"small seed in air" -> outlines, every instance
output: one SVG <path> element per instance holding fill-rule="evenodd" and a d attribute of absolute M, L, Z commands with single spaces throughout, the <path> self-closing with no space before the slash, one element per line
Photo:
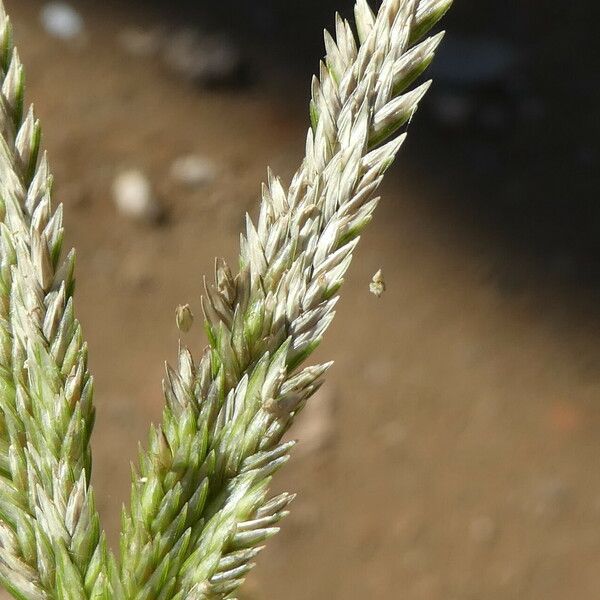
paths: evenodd
<path fill-rule="evenodd" d="M 189 304 L 178 306 L 176 310 L 176 323 L 178 328 L 181 332 L 185 333 L 189 332 L 193 324 L 194 318 L 193 314 L 190 308 Z"/>
<path fill-rule="evenodd" d="M 371 283 L 369 285 L 370 292 L 379 298 L 386 291 L 386 286 L 382 271 L 380 268 L 375 274 L 372 279 Z"/>

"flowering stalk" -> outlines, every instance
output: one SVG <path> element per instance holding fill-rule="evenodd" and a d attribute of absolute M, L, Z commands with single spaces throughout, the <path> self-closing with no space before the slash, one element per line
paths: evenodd
<path fill-rule="evenodd" d="M 134 475 L 130 512 L 124 514 L 121 542 L 121 596 L 131 600 L 200 600 L 232 598 L 266 539 L 274 534 L 293 496 L 267 497 L 272 474 L 287 461 L 293 442 L 281 442 L 295 416 L 319 386 L 330 363 L 299 368 L 319 343 L 333 317 L 339 289 L 362 230 L 370 220 L 379 200 L 373 196 L 405 137 L 400 131 L 410 120 L 430 83 L 409 87 L 431 61 L 442 34 L 422 39 L 450 6 L 451 0 L 385 0 L 375 15 L 364 0 L 357 0 L 355 10 L 358 40 L 347 22 L 337 17 L 335 38 L 325 33 L 326 57 L 313 81 L 310 111 L 312 126 L 307 135 L 306 156 L 287 191 L 271 172 L 265 185 L 257 225 L 247 218 L 246 233 L 241 239 L 240 271 L 234 276 L 224 261 L 216 261 L 215 284 L 207 285 L 203 305 L 209 345 L 197 365 L 188 350 L 181 347 L 177 368 L 168 367 L 164 387 L 166 402 L 162 425 L 151 430 L 148 452 L 141 453 L 139 473 Z"/>
<path fill-rule="evenodd" d="M 40 157 L 40 126 L 31 109 L 24 111 L 24 73 L 17 51 L 13 46 L 10 22 L 0 0 L 0 441 L 0 582 L 14 597 L 30 600 L 107 598 L 104 544 L 89 482 L 91 463 L 89 441 L 93 423 L 92 380 L 87 369 L 87 349 L 73 312 L 74 256 L 73 251 L 62 261 L 60 257 L 63 237 L 62 208 L 53 210 L 51 203 L 51 178 L 45 154 Z"/>

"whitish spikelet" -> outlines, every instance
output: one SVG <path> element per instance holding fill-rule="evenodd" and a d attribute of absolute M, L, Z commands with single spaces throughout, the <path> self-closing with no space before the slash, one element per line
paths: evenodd
<path fill-rule="evenodd" d="M 40 126 L 32 108 L 24 111 L 24 72 L 17 51 L 13 47 L 10 23 L 0 1 L 0 88 L 0 194 L 2 205 L 0 313 L 1 331 L 0 371 L 3 375 L 0 397 L 0 464 L 4 465 L 5 490 L 0 523 L 0 581 L 15 597 L 33 600 L 54 598 L 58 588 L 68 590 L 68 598 L 83 600 L 108 591 L 105 556 L 92 494 L 88 487 L 90 464 L 89 438 L 93 422 L 92 381 L 87 369 L 87 352 L 72 308 L 73 258 L 71 254 L 61 265 L 59 259 L 62 242 L 62 209 L 52 210 L 50 196 L 52 182 L 45 155 L 39 160 Z"/>
<path fill-rule="evenodd" d="M 196 366 L 187 352 L 177 371 L 169 368 L 164 386 L 167 401 L 162 428 L 151 431 L 149 451 L 141 457 L 140 473 L 133 481 L 131 511 L 123 517 L 121 576 L 127 598 L 219 599 L 232 598 L 265 540 L 274 535 L 292 497 L 285 495 L 266 500 L 271 475 L 287 461 L 293 443 L 282 443 L 282 438 L 305 403 L 320 385 L 329 364 L 295 370 L 315 349 L 334 316 L 338 292 L 363 229 L 370 220 L 379 200 L 373 195 L 406 136 L 398 131 L 409 122 L 430 83 L 408 88 L 429 64 L 442 35 L 423 38 L 450 5 L 450 0 L 384 0 L 376 16 L 365 0 L 357 0 L 355 10 L 358 40 L 345 20 L 336 17 L 336 38 L 325 32 L 326 56 L 313 82 L 306 156 L 288 189 L 269 171 L 256 224 L 247 216 L 245 235 L 241 236 L 241 270 L 234 278 L 224 262 L 217 262 L 215 284 L 206 284 L 202 303 L 210 345 Z"/>

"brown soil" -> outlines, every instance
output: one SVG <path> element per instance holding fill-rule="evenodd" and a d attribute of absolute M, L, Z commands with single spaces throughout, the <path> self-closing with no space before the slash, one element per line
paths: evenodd
<path fill-rule="evenodd" d="M 300 492 L 280 535 L 270 543 L 247 585 L 246 598 L 457 600 L 593 600 L 600 590 L 600 404 L 600 328 L 592 292 L 570 289 L 553 279 L 528 275 L 534 265 L 481 233 L 476 223 L 452 209 L 453 192 L 436 185 L 427 175 L 437 167 L 406 162 L 411 152 L 410 136 L 397 168 L 387 180 L 379 213 L 363 241 L 343 292 L 337 317 L 318 356 L 337 361 L 319 399 L 332 404 L 333 422 L 321 449 L 301 451 L 277 478 L 276 487 Z M 90 36 L 85 48 L 73 48 L 47 38 L 37 23 L 38 3 L 7 0 L 28 77 L 28 97 L 35 100 L 56 177 L 57 200 L 65 203 L 68 242 L 78 250 L 77 310 L 89 342 L 98 413 L 94 441 L 94 485 L 111 542 L 116 545 L 120 510 L 129 492 L 129 465 L 151 422 L 160 420 L 163 360 L 173 360 L 178 342 L 173 309 L 188 301 L 198 315 L 202 273 L 210 273 L 214 255 L 234 256 L 245 210 L 254 210 L 267 163 L 287 178 L 300 159 L 306 123 L 304 106 L 294 88 L 267 82 L 237 91 L 202 91 L 180 82 L 158 64 L 126 55 L 115 40 L 120 27 L 139 18 L 122 9 L 96 8 L 85 13 Z M 116 213 L 110 191 L 114 175 L 127 165 L 146 169 L 168 211 L 168 222 L 157 227 L 134 224 Z M 168 175 L 172 160 L 190 151 L 210 156 L 222 167 L 215 185 L 189 191 L 174 184 Z M 370 277 L 383 266 L 389 289 L 379 301 L 367 291 Z M 197 352 L 204 344 L 198 325 L 185 339 Z"/>

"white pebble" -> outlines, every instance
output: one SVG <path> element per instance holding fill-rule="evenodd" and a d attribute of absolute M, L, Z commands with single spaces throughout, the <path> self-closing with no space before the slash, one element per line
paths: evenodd
<path fill-rule="evenodd" d="M 188 155 L 180 157 L 174 161 L 171 167 L 171 175 L 174 180 L 182 184 L 192 187 L 209 184 L 216 178 L 217 172 L 217 167 L 211 160 L 198 155 Z"/>
<path fill-rule="evenodd" d="M 49 2 L 43 6 L 40 17 L 44 29 L 50 34 L 60 39 L 67 40 L 71 40 L 82 36 L 84 32 L 84 21 L 81 15 L 69 4 L 65 2 Z"/>
<path fill-rule="evenodd" d="M 158 203 L 153 194 L 151 185 L 148 179 L 141 171 L 135 170 L 130 170 L 124 172 L 117 176 L 113 184 L 113 195 L 114 201 L 120 213 L 128 217 L 139 220 L 152 221 L 156 220 L 160 215 L 161 211 Z"/>

